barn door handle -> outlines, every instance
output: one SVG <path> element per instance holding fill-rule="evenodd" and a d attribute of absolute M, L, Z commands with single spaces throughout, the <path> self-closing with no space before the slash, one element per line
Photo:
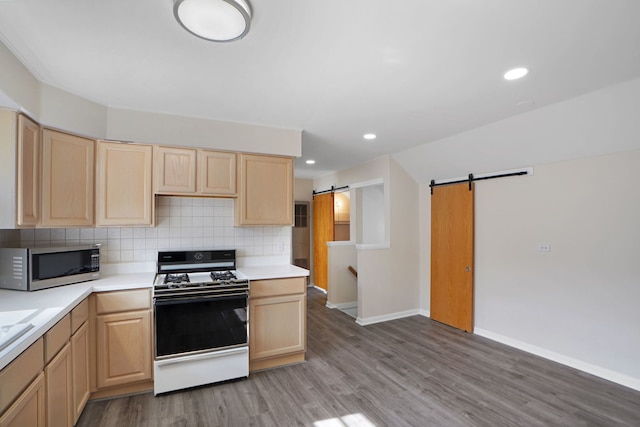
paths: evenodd
<path fill-rule="evenodd" d="M 471 268 L 470 266 L 466 266 L 465 269 L 466 272 L 471 272 Z"/>

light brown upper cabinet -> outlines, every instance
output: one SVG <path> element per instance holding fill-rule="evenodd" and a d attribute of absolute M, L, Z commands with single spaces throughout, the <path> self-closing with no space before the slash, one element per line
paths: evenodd
<path fill-rule="evenodd" d="M 293 158 L 285 157 L 245 154 L 239 154 L 239 195 L 235 206 L 236 220 L 236 225 L 293 225 Z"/>
<path fill-rule="evenodd" d="M 39 161 L 40 157 L 40 140 L 41 130 L 39 125 L 24 115 L 18 114 L 17 166 L 17 179 L 16 204 L 17 210 L 16 225 L 26 227 L 32 227 L 38 224 L 39 220 L 40 202 L 40 165 Z"/>
<path fill-rule="evenodd" d="M 152 163 L 153 157 L 153 147 L 148 145 L 98 141 L 96 151 L 96 226 L 127 226 L 136 225 L 149 226 L 153 225 Z"/>
<path fill-rule="evenodd" d="M 41 225 L 47 227 L 92 226 L 94 222 L 94 163 L 95 141 L 89 139 L 44 128 L 42 143 L 42 218 Z"/>
<path fill-rule="evenodd" d="M 205 195 L 236 196 L 236 154 L 229 152 L 222 152 L 207 150 L 198 150 L 197 156 L 198 158 L 198 193 Z"/>
<path fill-rule="evenodd" d="M 155 194 L 234 197 L 236 193 L 236 153 L 223 152 L 202 149 L 154 146 Z"/>
<path fill-rule="evenodd" d="M 197 149 L 159 146 L 154 146 L 155 194 L 172 194 L 176 195 L 185 194 L 192 194 L 196 192 L 196 165 Z"/>
<path fill-rule="evenodd" d="M 13 111 L 0 108 L 0 157 L 3 161 L 0 171 L 0 192 L 5 196 L 0 205 L 0 229 L 35 227 L 40 219 L 40 166 L 41 144 L 41 131 L 39 125 L 24 115 Z"/>

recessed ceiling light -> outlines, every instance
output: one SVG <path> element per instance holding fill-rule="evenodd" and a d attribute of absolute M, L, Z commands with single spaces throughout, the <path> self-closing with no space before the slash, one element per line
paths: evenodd
<path fill-rule="evenodd" d="M 305 163 L 310 165 L 315 164 L 315 160 L 313 160 L 309 159 L 311 160 L 306 160 L 306 162 Z"/>
<path fill-rule="evenodd" d="M 522 67 L 518 67 L 520 68 L 515 68 L 508 71 L 504 74 L 504 78 L 507 80 L 514 80 L 519 79 L 523 77 L 528 74 L 529 69 Z"/>
<path fill-rule="evenodd" d="M 376 138 L 376 135 L 372 133 L 368 133 L 363 135 L 363 138 L 367 140 L 372 140 Z"/>

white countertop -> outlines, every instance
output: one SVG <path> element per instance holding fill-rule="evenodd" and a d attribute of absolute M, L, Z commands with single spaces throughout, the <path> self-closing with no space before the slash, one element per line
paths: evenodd
<path fill-rule="evenodd" d="M 130 289 L 151 288 L 155 277 L 155 272 L 106 274 L 97 280 L 30 292 L 6 290 L 0 290 L 0 326 L 28 323 L 34 325 L 0 352 L 0 369 L 4 368 L 16 357 L 25 350 L 68 313 L 79 303 L 93 292 L 100 292 Z M 246 266 L 237 269 L 250 280 L 261 280 L 279 278 L 309 276 L 309 270 L 288 264 L 274 265 Z"/>
<path fill-rule="evenodd" d="M 237 271 L 244 275 L 249 280 L 262 280 L 278 278 L 303 277 L 309 276 L 309 271 L 303 268 L 288 264 L 284 264 L 280 265 L 247 266 L 237 268 Z"/>
<path fill-rule="evenodd" d="M 122 275 L 106 275 L 97 280 L 36 291 L 32 292 L 5 290 L 0 290 L 0 326 L 22 323 L 29 323 L 34 326 L 10 344 L 0 352 L 0 369 L 2 369 L 53 326 L 85 298 L 93 292 L 142 288 L 151 288 L 155 273 L 135 273 Z"/>

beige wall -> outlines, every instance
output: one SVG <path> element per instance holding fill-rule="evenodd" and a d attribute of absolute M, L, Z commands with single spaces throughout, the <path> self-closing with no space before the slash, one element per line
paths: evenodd
<path fill-rule="evenodd" d="M 314 185 L 313 180 L 307 179 L 295 179 L 294 186 L 294 201 L 307 201 L 312 202 L 313 196 Z"/>
<path fill-rule="evenodd" d="M 5 107 L 15 108 L 22 107 L 23 110 L 33 117 L 38 118 L 40 113 L 40 83 L 14 55 L 7 48 L 3 43 L 0 43 L 0 92 L 3 92 L 6 97 L 0 97 Z"/>
<path fill-rule="evenodd" d="M 194 147 L 209 148 L 232 151 L 239 151 L 299 157 L 301 153 L 301 130 L 296 130 L 218 121 L 120 109 L 108 108 L 107 137 L 109 139 Z"/>
<path fill-rule="evenodd" d="M 354 303 L 357 303 L 357 280 L 354 276 L 348 269 L 349 266 L 357 268 L 357 253 L 355 244 L 347 244 L 343 242 L 333 243 L 328 245 L 328 265 L 331 267 L 328 272 L 328 281 L 330 284 L 327 291 L 327 305 L 339 308 L 346 305 L 350 306 Z"/>
<path fill-rule="evenodd" d="M 357 245 L 357 277 L 358 323 L 367 324 L 418 313 L 419 309 L 418 302 L 419 289 L 418 282 L 419 242 L 417 233 L 418 225 L 418 185 L 390 156 L 384 156 L 371 162 L 314 180 L 314 188 L 321 190 L 334 186 L 338 187 L 382 179 L 384 186 L 384 205 L 387 240 L 379 245 Z M 333 266 L 329 264 L 329 277 L 333 277 L 332 269 L 344 270 L 344 264 Z"/>
<path fill-rule="evenodd" d="M 105 138 L 107 134 L 107 107 L 61 90 L 45 84 L 41 84 L 41 110 L 39 120 L 42 125 L 54 127 L 67 131 L 95 138 Z"/>

